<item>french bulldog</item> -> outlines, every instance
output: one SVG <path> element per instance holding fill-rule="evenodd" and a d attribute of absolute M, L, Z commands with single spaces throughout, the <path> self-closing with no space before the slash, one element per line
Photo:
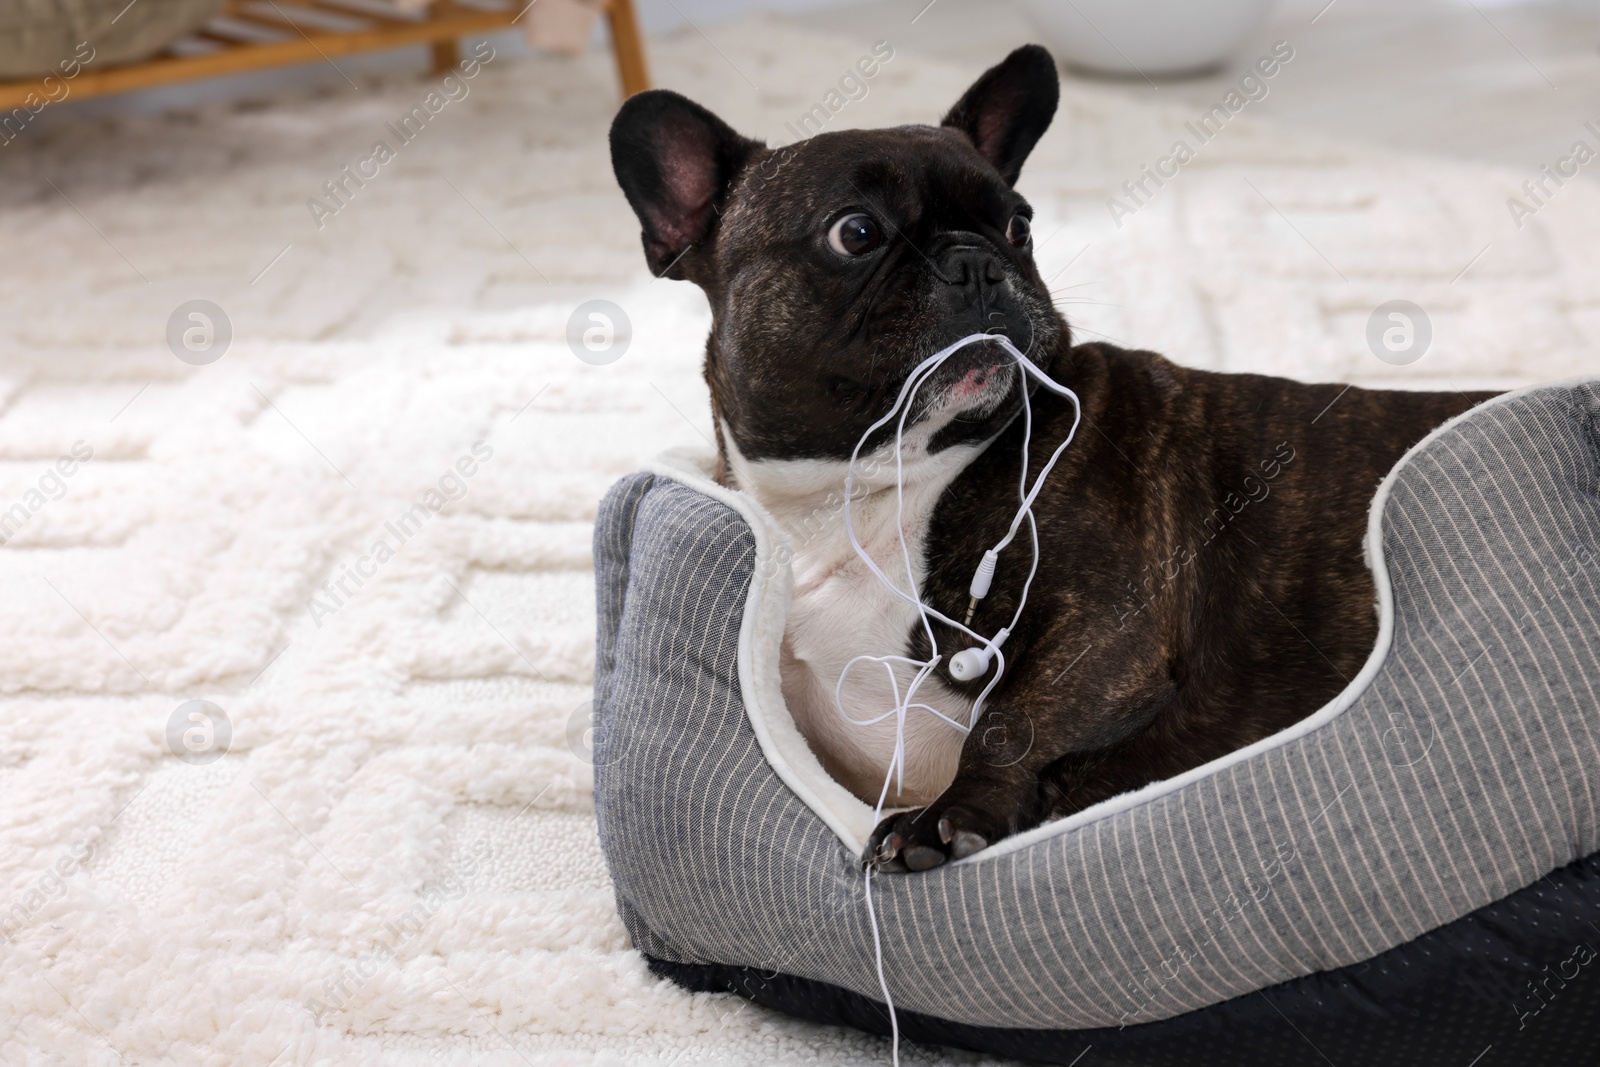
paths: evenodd
<path fill-rule="evenodd" d="M 1388 391 L 1187 369 L 1153 352 L 1075 341 L 1033 259 L 1032 208 L 1016 186 L 1023 163 L 1052 120 L 1060 97 L 1056 66 L 1045 48 L 1024 46 L 981 76 L 937 125 L 826 132 L 778 150 L 740 135 L 704 107 L 665 89 L 630 97 L 609 133 L 615 175 L 638 219 L 651 273 L 698 284 L 713 314 L 704 362 L 723 484 L 753 495 L 792 536 L 793 592 L 782 645 L 782 689 L 791 714 L 825 769 L 864 800 L 889 806 L 862 859 L 888 870 L 922 871 L 972 854 L 1012 834 L 1204 763 L 1287 727 L 1329 701 L 1354 678 L 1376 642 L 1375 587 L 1362 550 L 1372 492 L 1404 452 L 1437 425 L 1490 395 Z M 1033 505 L 1039 561 L 1022 613 L 1002 649 L 1007 666 L 970 730 L 963 729 L 988 676 L 959 681 L 948 672 L 949 656 L 976 643 L 951 625 L 932 623 L 870 572 L 849 541 L 840 504 L 852 450 L 893 405 L 914 366 L 959 338 L 1000 333 L 1081 401 L 1081 426 Z M 1031 404 L 1028 471 L 1036 472 L 1074 426 L 1073 403 L 1040 387 L 997 345 L 979 342 L 958 351 L 917 391 L 897 460 L 892 421 L 862 444 L 848 506 L 857 541 L 888 577 L 952 619 L 966 615 L 973 569 L 1018 513 L 1026 397 Z M 1026 525 L 970 619 L 975 632 L 993 635 L 1012 620 L 1032 561 Z M 891 710 L 913 673 L 907 664 L 847 664 L 862 654 L 930 659 L 933 636 L 942 656 L 905 721 L 903 775 L 887 777 L 898 727 Z"/>

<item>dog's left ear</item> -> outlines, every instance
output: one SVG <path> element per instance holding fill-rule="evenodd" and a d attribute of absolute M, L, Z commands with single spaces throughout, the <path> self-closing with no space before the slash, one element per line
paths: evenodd
<path fill-rule="evenodd" d="M 962 131 L 1009 185 L 1015 185 L 1023 163 L 1051 122 L 1059 102 L 1059 80 L 1054 60 L 1044 47 L 1028 44 L 1013 51 L 1006 59 L 983 74 L 943 119 L 941 125 Z"/>
<path fill-rule="evenodd" d="M 692 248 L 705 242 L 714 230 L 718 213 L 734 179 L 762 144 L 741 136 L 710 111 L 672 91 L 661 89 L 640 92 L 627 100 L 614 119 L 609 137 L 615 177 L 641 222 L 643 244 L 651 273 L 696 281 L 693 262 L 679 263 Z"/>

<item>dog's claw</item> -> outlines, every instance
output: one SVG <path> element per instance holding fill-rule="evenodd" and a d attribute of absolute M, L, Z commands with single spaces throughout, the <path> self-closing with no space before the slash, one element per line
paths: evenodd
<path fill-rule="evenodd" d="M 904 844 L 904 838 L 899 833 L 890 833 L 880 840 L 872 854 L 872 863 L 882 867 L 886 867 L 897 858 L 900 849 Z"/>
<path fill-rule="evenodd" d="M 969 831 L 961 830 L 955 832 L 950 842 L 952 857 L 957 860 L 966 858 L 988 847 L 988 841 L 980 835 Z"/>
<path fill-rule="evenodd" d="M 866 862 L 881 872 L 922 872 L 938 867 L 948 861 L 964 859 L 987 848 L 996 835 L 981 815 L 963 807 L 946 808 L 943 814 L 928 809 L 894 816 L 880 824 L 869 842 Z"/>

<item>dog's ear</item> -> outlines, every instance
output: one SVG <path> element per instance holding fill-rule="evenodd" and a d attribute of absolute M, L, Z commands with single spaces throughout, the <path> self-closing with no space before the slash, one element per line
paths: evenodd
<path fill-rule="evenodd" d="M 761 143 L 742 137 L 711 112 L 673 91 L 651 90 L 631 96 L 616 115 L 610 130 L 611 155 L 615 177 L 641 222 L 644 249 L 651 273 L 682 279 L 688 277 L 678 262 L 691 247 L 702 244 L 714 228 L 720 206 L 732 181 Z"/>
<path fill-rule="evenodd" d="M 941 125 L 962 131 L 1009 185 L 1014 185 L 1026 158 L 1049 126 L 1059 102 L 1059 80 L 1054 61 L 1047 49 L 1037 45 L 1027 45 L 1017 49 L 978 79 L 944 118 Z"/>

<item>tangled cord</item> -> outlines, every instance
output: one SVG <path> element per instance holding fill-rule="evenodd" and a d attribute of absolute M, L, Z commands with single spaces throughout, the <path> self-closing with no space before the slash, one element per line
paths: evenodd
<path fill-rule="evenodd" d="M 922 361 L 911 371 L 892 409 L 868 428 L 852 451 L 846 480 L 843 509 L 846 532 L 855 553 L 893 595 L 914 606 L 929 642 L 930 658 L 922 660 L 900 655 L 858 655 L 845 664 L 834 690 L 838 714 L 854 726 L 871 727 L 891 718 L 895 719 L 895 740 L 885 779 L 874 809 L 874 828 L 879 824 L 892 781 L 900 793 L 904 788 L 906 718 L 912 709 L 926 711 L 966 736 L 979 720 L 984 702 L 1004 675 L 1006 658 L 1000 648 L 1020 618 L 1039 564 L 1039 542 L 1032 507 L 1048 474 L 1075 437 L 1082 415 L 1081 402 L 1072 390 L 1053 381 L 1004 336 L 980 333 L 965 337 Z M 1072 428 L 1028 487 L 1028 452 L 1031 439 L 1032 415 L 1029 391 L 1023 388 L 1024 426 L 1019 484 L 1019 508 L 1003 538 L 983 554 L 969 587 L 969 602 L 965 620 L 958 622 L 926 604 L 919 591 L 903 524 L 904 491 L 903 438 L 912 398 L 933 373 L 960 349 L 978 342 L 997 343 L 1024 371 L 1048 389 L 1073 401 L 1075 412 Z M 868 439 L 897 415 L 895 450 L 896 529 L 910 593 L 897 586 L 859 544 L 850 516 L 857 459 Z M 993 658 L 997 668 L 974 702 L 967 723 L 960 723 L 926 703 L 914 701 L 917 692 L 942 659 L 932 624 L 934 618 L 979 641 L 981 648 L 956 654 L 951 663 L 952 674 L 964 680 L 983 676 Z M 1032 563 L 1010 623 L 988 639 L 969 627 L 977 603 L 988 593 L 1000 553 L 1012 542 L 1026 517 L 1032 544 Z M 887 673 L 895 704 L 882 714 L 862 719 L 853 718 L 844 710 L 842 688 L 855 665 L 864 662 L 881 664 Z M 885 976 L 881 940 L 871 893 L 872 863 L 866 863 L 864 893 L 873 939 L 877 975 L 891 1021 L 893 1064 L 899 1067 L 899 1032 L 897 1015 Z M 896 663 L 915 670 L 902 698 Z"/>

